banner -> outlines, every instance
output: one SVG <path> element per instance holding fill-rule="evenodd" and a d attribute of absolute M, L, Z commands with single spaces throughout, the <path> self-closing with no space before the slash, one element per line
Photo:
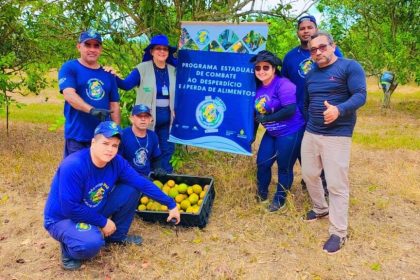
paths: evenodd
<path fill-rule="evenodd" d="M 179 45 L 176 83 L 175 116 L 170 135 L 169 141 L 182 144 L 246 155 L 251 155 L 251 141 L 253 137 L 253 104 L 255 93 L 255 82 L 253 66 L 249 61 L 252 56 L 265 48 L 268 29 L 267 25 L 262 23 L 242 24 L 229 24 L 188 22 L 182 24 L 182 30 Z"/>

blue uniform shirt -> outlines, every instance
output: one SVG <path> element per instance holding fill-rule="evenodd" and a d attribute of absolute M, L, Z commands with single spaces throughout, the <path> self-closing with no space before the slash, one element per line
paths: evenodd
<path fill-rule="evenodd" d="M 87 103 L 96 108 L 106 109 L 110 109 L 110 102 L 119 102 L 119 96 L 115 77 L 101 68 L 97 69 L 91 69 L 84 66 L 76 59 L 67 62 L 60 68 L 58 75 L 60 92 L 67 88 L 71 88 L 75 89 L 77 94 Z M 93 137 L 94 130 L 100 122 L 99 119 L 87 113 L 75 109 L 67 102 L 65 102 L 64 109 L 64 115 L 66 119 L 65 126 L 65 139 L 71 139 L 82 142 L 85 141 L 90 141 Z"/>
<path fill-rule="evenodd" d="M 305 88 L 305 103 L 304 112 L 307 117 L 307 121 L 306 130 L 315 134 L 331 136 L 342 136 L 351 137 L 356 121 L 356 110 L 366 102 L 366 82 L 365 73 L 360 64 L 353 60 L 341 58 L 339 58 L 334 63 L 324 68 L 320 68 L 316 66 L 307 74 Z M 337 107 L 339 111 L 339 116 L 335 121 L 329 124 L 324 124 L 324 118 L 323 113 L 326 109 L 323 101 L 328 101 L 328 103 Z"/>
<path fill-rule="evenodd" d="M 91 160 L 90 149 L 88 148 L 71 154 L 62 161 L 52 181 L 51 188 L 44 211 L 44 225 L 46 228 L 51 224 L 58 222 L 65 219 L 70 219 L 76 223 L 82 222 L 102 227 L 106 226 L 107 218 L 100 214 L 101 209 L 103 208 L 113 187 L 117 187 L 116 182 L 131 186 L 155 200 L 173 209 L 176 205 L 173 199 L 167 196 L 155 185 L 147 179 L 140 175 L 129 165 L 127 161 L 117 154 L 105 167 L 101 168 L 96 167 Z"/>
<path fill-rule="evenodd" d="M 151 170 L 151 162 L 157 158 L 161 155 L 158 142 L 158 138 L 155 132 L 148 130 L 146 136 L 142 138 L 135 136 L 132 130 L 132 127 L 128 127 L 123 130 L 121 143 L 120 146 L 120 153 L 129 163 L 137 172 L 143 175 L 148 176 Z"/>
<path fill-rule="evenodd" d="M 304 96 L 304 92 L 305 78 L 307 73 L 311 70 L 314 63 L 311 59 L 310 51 L 299 46 L 294 48 L 287 53 L 284 58 L 282 67 L 281 72 L 282 75 L 292 81 L 296 86 L 296 103 L 301 112 L 303 111 Z M 336 46 L 335 54 L 339 57 L 343 56 L 339 48 Z"/>

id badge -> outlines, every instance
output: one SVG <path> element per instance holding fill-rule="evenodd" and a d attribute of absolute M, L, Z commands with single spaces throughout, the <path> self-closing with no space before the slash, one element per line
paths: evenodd
<path fill-rule="evenodd" d="M 164 96 L 168 96 L 169 94 L 168 88 L 165 84 L 162 88 L 162 95 Z"/>

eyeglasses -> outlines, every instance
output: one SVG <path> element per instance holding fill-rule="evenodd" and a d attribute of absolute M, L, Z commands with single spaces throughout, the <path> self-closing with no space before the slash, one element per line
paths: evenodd
<path fill-rule="evenodd" d="M 262 66 L 255 66 L 255 71 L 258 72 L 262 70 L 267 71 L 269 71 L 271 67 L 272 66 L 266 65 Z"/>
<path fill-rule="evenodd" d="M 153 50 L 162 51 L 166 51 L 166 52 L 170 50 L 166 47 L 161 47 L 157 46 L 159 47 L 154 47 Z"/>
<path fill-rule="evenodd" d="M 310 53 L 312 54 L 316 54 L 319 49 L 321 52 L 325 52 L 326 51 L 328 46 L 330 45 L 328 44 L 320 44 L 322 45 L 318 45 L 320 46 L 316 48 L 315 47 L 310 49 Z"/>

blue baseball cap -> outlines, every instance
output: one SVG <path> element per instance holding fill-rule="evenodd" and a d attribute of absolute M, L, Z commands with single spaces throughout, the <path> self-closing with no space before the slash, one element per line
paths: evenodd
<path fill-rule="evenodd" d="M 84 31 L 80 34 L 78 42 L 81 43 L 83 43 L 89 40 L 95 40 L 99 43 L 102 44 L 102 38 L 100 34 L 94 30 L 90 29 Z"/>
<path fill-rule="evenodd" d="M 151 111 L 149 107 L 143 104 L 139 104 L 135 105 L 132 109 L 131 115 L 137 115 L 142 113 L 146 113 L 150 115 L 151 115 Z"/>
<path fill-rule="evenodd" d="M 102 134 L 103 135 L 107 138 L 116 137 L 121 138 L 122 131 L 119 125 L 112 121 L 106 121 L 102 122 L 95 128 L 94 135 Z"/>
<path fill-rule="evenodd" d="M 300 17 L 298 20 L 297 26 L 299 29 L 299 25 L 303 22 L 306 21 L 310 21 L 314 23 L 316 27 L 317 25 L 317 23 L 315 17 L 311 15 L 307 15 Z"/>

